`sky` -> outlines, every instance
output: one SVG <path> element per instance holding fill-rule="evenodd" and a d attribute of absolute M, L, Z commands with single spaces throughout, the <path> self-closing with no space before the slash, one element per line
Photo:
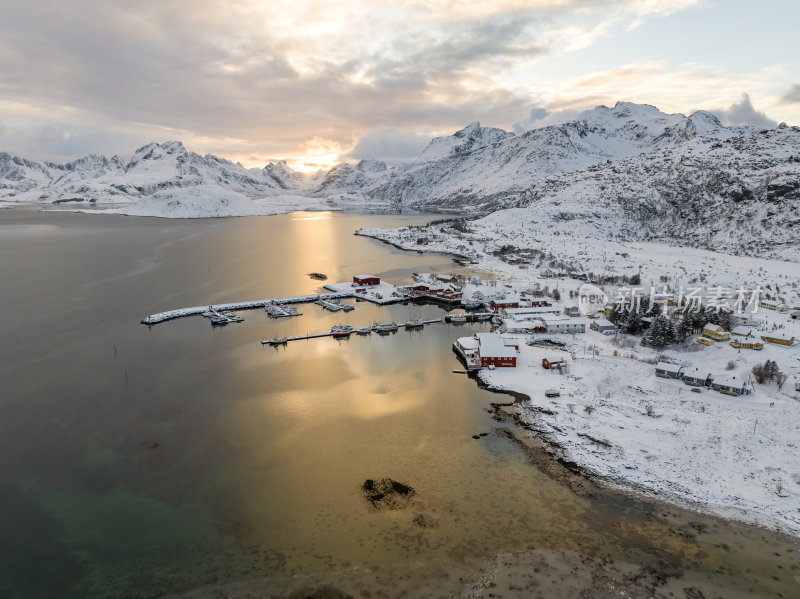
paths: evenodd
<path fill-rule="evenodd" d="M 414 159 L 433 136 L 450 134 L 472 122 L 518 131 L 570 120 L 583 110 L 624 101 L 651 104 L 668 113 L 713 110 L 725 124 L 800 125 L 800 61 L 795 28 L 800 19 L 800 1 L 715 0 L 500 0 L 476 2 L 449 0 L 358 1 L 86 0 L 0 0 L 0 150 L 32 159 L 63 162 L 91 153 L 126 156 L 150 141 L 181 140 L 192 152 L 216 154 L 255 168 L 280 159 L 305 172 L 330 167 L 337 162 L 376 158 L 395 163 Z"/>

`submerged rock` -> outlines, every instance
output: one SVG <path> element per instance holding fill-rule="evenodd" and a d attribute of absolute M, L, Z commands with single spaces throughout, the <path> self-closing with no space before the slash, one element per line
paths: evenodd
<path fill-rule="evenodd" d="M 318 280 L 327 280 L 328 276 L 323 273 L 315 272 L 311 272 L 313 273 L 308 273 L 308 275 L 311 279 Z"/>
<path fill-rule="evenodd" d="M 417 492 L 410 486 L 388 478 L 385 478 L 380 480 L 366 479 L 362 486 L 365 497 L 376 509 L 386 509 L 391 510 L 403 508 Z"/>

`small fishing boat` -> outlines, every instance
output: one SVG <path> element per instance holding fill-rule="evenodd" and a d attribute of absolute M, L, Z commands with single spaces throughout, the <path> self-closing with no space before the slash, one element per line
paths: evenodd
<path fill-rule="evenodd" d="M 218 315 L 210 317 L 211 322 L 212 326 L 223 326 L 232 321 L 229 318 L 220 314 L 216 314 Z"/>
<path fill-rule="evenodd" d="M 334 338 L 348 338 L 354 329 L 351 325 L 347 324 L 341 325 L 334 325 L 331 329 L 331 333 Z"/>
<path fill-rule="evenodd" d="M 262 341 L 262 344 L 268 344 L 272 346 L 286 345 L 289 340 L 285 337 L 275 337 L 266 341 Z"/>
<path fill-rule="evenodd" d="M 449 322 L 453 324 L 463 324 L 467 322 L 467 318 L 465 314 L 454 314 L 450 316 Z"/>
<path fill-rule="evenodd" d="M 416 319 L 409 321 L 405 322 L 405 325 L 404 325 L 407 330 L 420 328 L 424 327 L 425 322 L 421 319 Z"/>
<path fill-rule="evenodd" d="M 362 327 L 355 330 L 355 332 L 359 335 L 367 335 L 371 334 L 373 328 L 369 327 Z"/>

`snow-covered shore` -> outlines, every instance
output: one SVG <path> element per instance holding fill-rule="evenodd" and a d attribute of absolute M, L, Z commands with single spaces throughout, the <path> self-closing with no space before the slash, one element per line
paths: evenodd
<path fill-rule="evenodd" d="M 541 368 L 542 357 L 566 355 L 548 348 L 521 346 L 517 369 L 480 370 L 481 379 L 491 388 L 523 393 L 530 398 L 509 408 L 530 429 L 524 433 L 545 442 L 556 455 L 575 464 L 594 477 L 617 487 L 633 490 L 696 509 L 758 524 L 800 537 L 800 443 L 797 432 L 800 421 L 800 404 L 786 385 L 781 393 L 774 384 L 758 385 L 751 396 L 731 397 L 706 388 L 698 394 L 682 382 L 655 377 L 653 361 L 655 352 L 641 348 L 613 356 L 614 347 L 595 332 L 568 340 L 570 371 L 566 376 Z M 736 361 L 735 369 L 725 374 L 745 377 L 753 361 L 771 358 L 797 361 L 798 348 L 766 348 L 763 355 L 736 355 L 732 349 L 720 347 L 688 354 L 690 362 L 721 372 L 728 358 Z M 663 353 L 677 361 L 687 361 L 687 354 L 678 349 Z M 559 388 L 561 397 L 545 398 L 544 390 Z M 596 344 L 599 355 L 583 348 Z"/>
<path fill-rule="evenodd" d="M 800 378 L 800 345 L 788 347 L 766 344 L 763 351 L 736 350 L 723 341 L 708 348 L 692 341 L 657 351 L 640 345 L 638 337 L 608 337 L 589 329 L 585 335 L 565 336 L 566 352 L 521 344 L 517 368 L 482 369 L 480 376 L 490 388 L 521 393 L 531 398 L 508 409 L 526 426 L 526 434 L 544 442 L 554 453 L 607 483 L 714 514 L 746 521 L 800 536 L 800 398 L 793 387 Z M 736 256 L 701 249 L 642 242 L 611 241 L 598 236 L 529 227 L 511 214 L 496 214 L 467 224 L 471 231 L 459 231 L 445 225 L 359 232 L 409 250 L 446 252 L 466 256 L 469 268 L 496 277 L 495 292 L 511 294 L 538 285 L 558 289 L 568 305 L 570 291 L 576 291 L 582 282 L 555 275 L 571 267 L 597 275 L 640 276 L 645 289 L 668 282 L 672 287 L 697 285 L 760 288 L 795 305 L 800 304 L 800 267 L 795 262 Z M 661 359 L 705 369 L 712 373 L 747 380 L 754 365 L 772 359 L 790 377 L 780 391 L 775 383 L 755 384 L 754 394 L 732 398 L 707 388 L 697 394 L 682 382 L 655 377 L 654 364 Z M 779 329 L 800 339 L 800 321 L 763 308 L 757 316 L 765 321 L 760 331 Z M 542 368 L 541 358 L 564 355 L 570 364 L 569 375 L 560 375 Z M 561 389 L 561 397 L 546 398 L 543 391 L 553 387 Z M 496 251 L 505 246 L 515 248 L 501 255 Z"/>

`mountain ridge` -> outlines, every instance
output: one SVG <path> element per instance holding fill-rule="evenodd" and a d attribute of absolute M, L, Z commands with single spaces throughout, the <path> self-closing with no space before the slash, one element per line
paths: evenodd
<path fill-rule="evenodd" d="M 747 223 L 750 239 L 775 228 L 774 243 L 797 244 L 796 234 L 779 219 L 795 224 L 800 196 L 800 129 L 783 124 L 771 129 L 724 126 L 715 115 L 701 110 L 688 115 L 663 113 L 653 106 L 619 102 L 614 107 L 600 106 L 582 113 L 573 120 L 515 134 L 473 122 L 449 136 L 433 138 L 415 161 L 390 168 L 378 159 L 341 164 L 311 177 L 293 170 L 283 161 L 252 169 L 211 154 L 201 155 L 186 149 L 180 141 L 144 144 L 128 159 L 91 154 L 63 164 L 35 161 L 0 152 L 0 202 L 85 202 L 119 211 L 150 198 L 136 213 L 146 208 L 159 216 L 170 216 L 170 198 L 185 198 L 197 189 L 198 200 L 190 203 L 198 217 L 257 213 L 272 201 L 289 210 L 295 197 L 297 205 L 410 209 L 475 216 L 510 208 L 535 210 L 540 222 L 584 221 L 593 213 L 606 215 L 597 226 L 610 235 L 690 238 L 702 229 L 694 221 L 716 219 L 731 225 L 719 226 L 709 238 L 737 252 L 746 251 L 747 239 L 734 246 L 729 239 Z M 216 192 L 224 201 L 210 202 Z M 203 211 L 204 201 L 210 203 L 207 215 Z M 250 208 L 256 199 L 262 208 Z M 181 214 L 188 214 L 184 200 Z"/>

